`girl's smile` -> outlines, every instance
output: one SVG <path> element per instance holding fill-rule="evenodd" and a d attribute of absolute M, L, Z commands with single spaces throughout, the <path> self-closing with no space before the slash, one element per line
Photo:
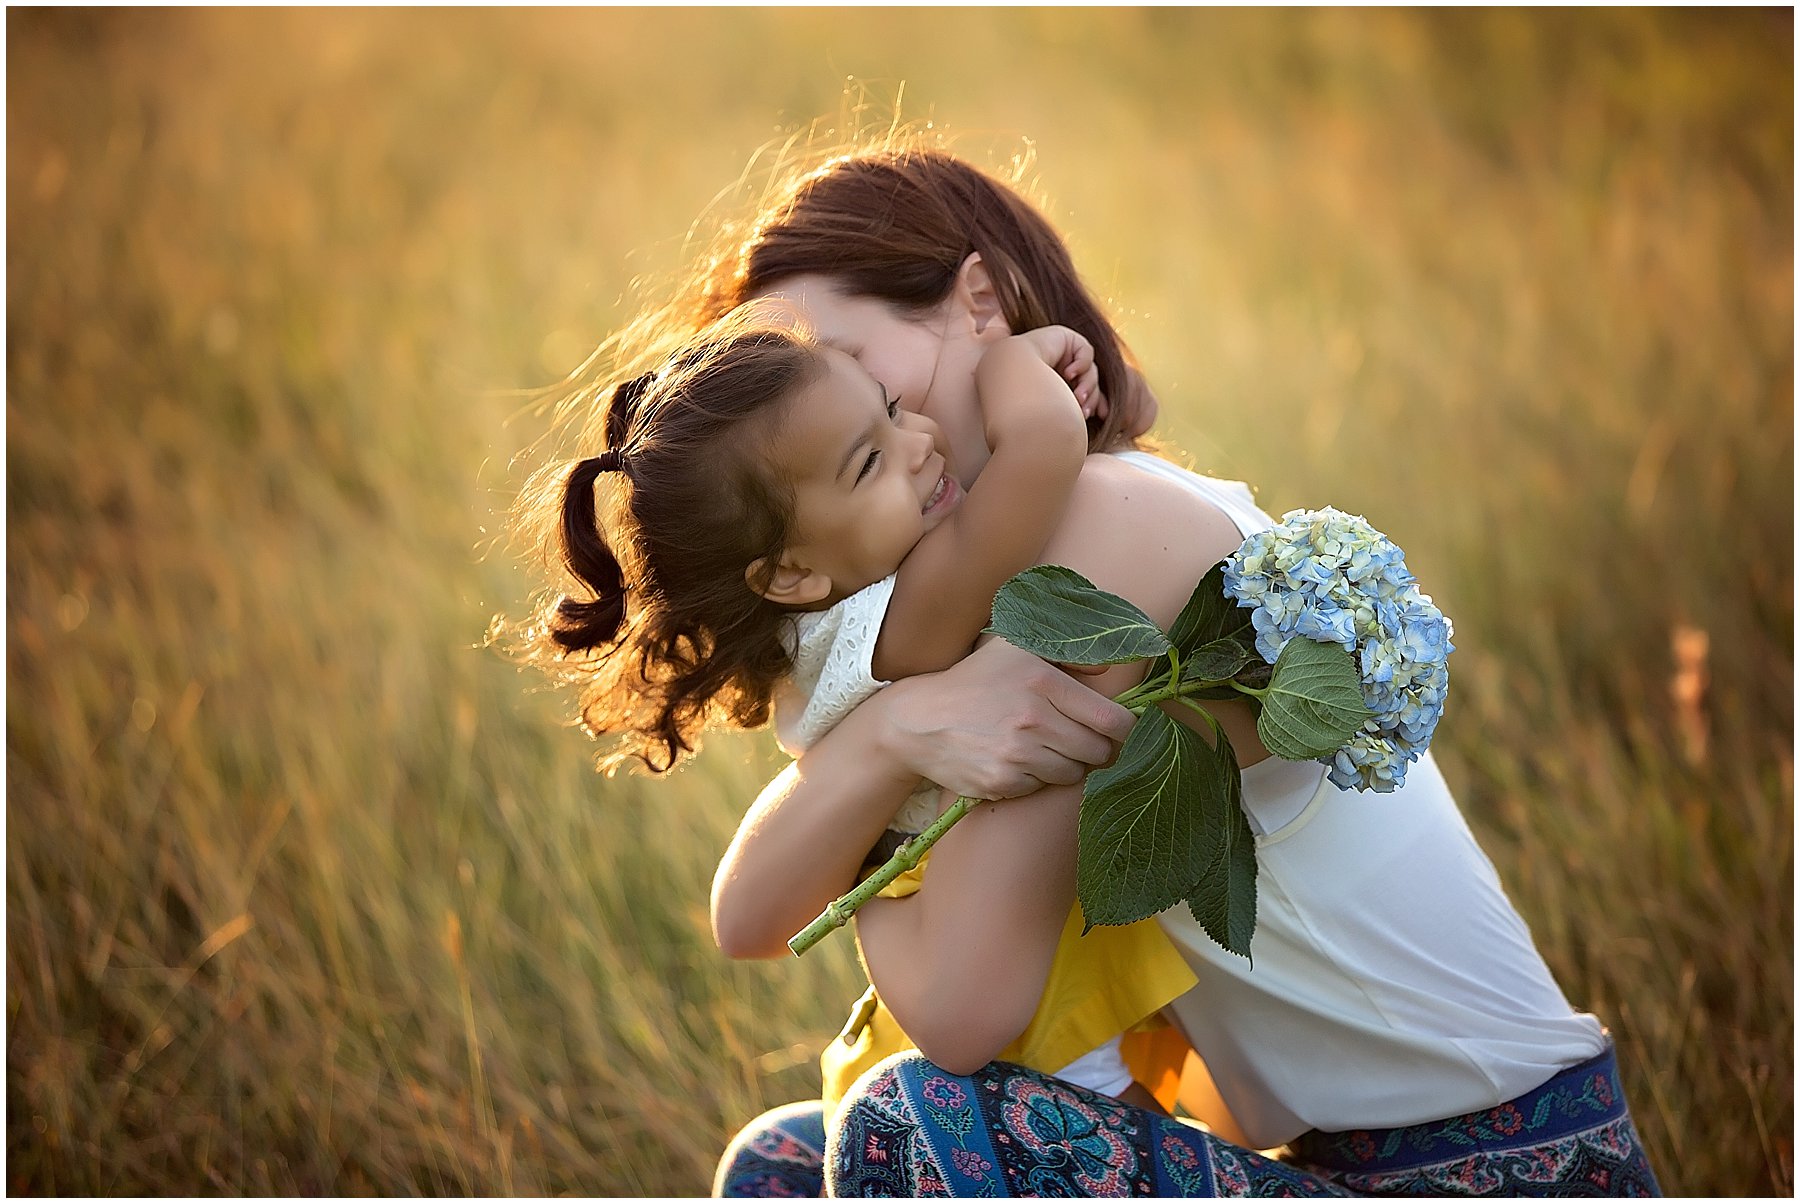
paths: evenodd
<path fill-rule="evenodd" d="M 922 512 L 929 518 L 940 518 L 960 503 L 964 494 L 962 487 L 947 473 L 943 473 L 940 477 Z"/>

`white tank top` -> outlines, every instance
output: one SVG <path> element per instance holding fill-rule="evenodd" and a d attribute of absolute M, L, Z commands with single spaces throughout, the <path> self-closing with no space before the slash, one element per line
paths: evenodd
<path fill-rule="evenodd" d="M 1183 904 L 1157 917 L 1199 977 L 1199 985 L 1168 1007 L 1205 1061 L 1225 1103 L 1258 1149 L 1279 1145 L 1307 1131 L 1392 1127 L 1425 1122 L 1497 1105 L 1602 1052 L 1607 1037 L 1595 1016 L 1575 1012 L 1552 977 L 1490 862 L 1476 843 L 1430 754 L 1409 768 L 1404 787 L 1387 795 L 1337 789 L 1318 764 L 1270 758 L 1243 771 L 1243 799 L 1258 843 L 1257 922 L 1250 961 L 1226 952 L 1208 937 Z M 1119 457 L 1149 472 L 1183 483 L 1232 518 L 1245 537 L 1274 525 L 1243 484 L 1201 477 L 1142 452 Z"/>

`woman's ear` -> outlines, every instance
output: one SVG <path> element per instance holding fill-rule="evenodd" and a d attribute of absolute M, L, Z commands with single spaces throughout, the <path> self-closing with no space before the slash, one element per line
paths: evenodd
<path fill-rule="evenodd" d="M 970 314 L 975 335 L 989 337 L 1005 337 L 1011 333 L 1007 326 L 989 269 L 978 252 L 970 252 L 958 270 L 952 295 L 958 304 Z"/>
<path fill-rule="evenodd" d="M 797 608 L 810 606 L 827 598 L 832 590 L 830 578 L 792 560 L 788 553 L 783 553 L 772 572 L 768 571 L 766 558 L 758 559 L 745 569 L 745 579 L 751 590 L 775 604 Z"/>

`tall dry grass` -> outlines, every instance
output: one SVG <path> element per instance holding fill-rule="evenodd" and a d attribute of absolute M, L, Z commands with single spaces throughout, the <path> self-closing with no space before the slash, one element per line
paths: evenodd
<path fill-rule="evenodd" d="M 438 12 L 15 10 L 8 13 L 7 1112 L 9 1187 L 33 1193 L 699 1193 L 728 1131 L 760 1108 L 813 1092 L 815 1055 L 858 983 L 842 942 L 796 964 L 730 965 L 707 937 L 706 882 L 737 816 L 774 765 L 761 739 L 722 739 L 670 782 L 598 778 L 557 700 L 478 647 L 490 615 L 518 607 L 526 586 L 491 541 L 538 423 L 513 393 L 557 379 L 626 316 L 635 278 L 663 279 L 681 259 L 689 223 L 767 140 L 839 108 L 846 74 L 961 135 L 960 147 L 1001 164 L 1031 137 L 1051 210 L 1160 386 L 1168 434 L 1202 468 L 1255 481 L 1267 509 L 1328 503 L 1365 512 L 1397 538 L 1457 626 L 1456 685 L 1439 757 L 1568 994 L 1614 1028 L 1637 1118 L 1671 1194 L 1792 1193 L 1792 32 L 1790 12 L 1236 12 L 1140 10 Z"/>

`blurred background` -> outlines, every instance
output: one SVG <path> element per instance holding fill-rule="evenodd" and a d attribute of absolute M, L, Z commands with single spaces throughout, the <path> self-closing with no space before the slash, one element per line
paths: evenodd
<path fill-rule="evenodd" d="M 707 884 L 737 818 L 778 763 L 765 735 L 719 738 L 673 779 L 600 778 L 568 704 L 481 645 L 492 616 L 518 613 L 529 587 L 498 536 L 546 422 L 533 404 L 671 277 L 711 220 L 742 216 L 790 136 L 817 145 L 910 120 L 997 172 L 1022 165 L 1161 392 L 1161 435 L 1202 471 L 1252 481 L 1266 510 L 1334 504 L 1383 526 L 1456 625 L 1455 688 L 1436 745 L 1442 766 L 1571 999 L 1613 1028 L 1639 1126 L 1671 1195 L 1793 1193 L 1793 35 L 1791 10 L 1414 11 L 1000 10 L 12 10 L 7 11 L 7 1177 L 14 1194 L 702 1194 L 727 1135 L 761 1108 L 817 1094 L 816 1057 L 861 985 L 847 940 L 791 963 L 728 964 L 708 936 Z"/>

